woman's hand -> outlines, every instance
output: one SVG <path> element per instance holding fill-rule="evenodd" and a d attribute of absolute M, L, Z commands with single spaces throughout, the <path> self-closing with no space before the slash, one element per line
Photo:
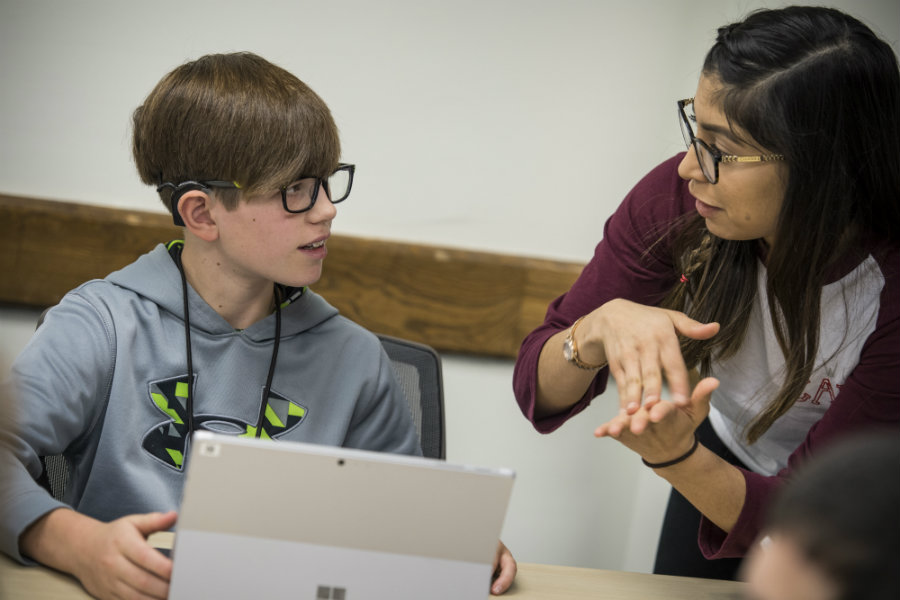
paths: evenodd
<path fill-rule="evenodd" d="M 673 402 L 662 401 L 650 407 L 643 407 L 630 416 L 622 409 L 617 416 L 596 429 L 595 435 L 612 437 L 638 454 L 655 469 L 656 474 L 665 479 L 711 522 L 725 532 L 731 531 L 741 514 L 746 498 L 746 482 L 742 471 L 700 444 L 695 449 L 695 430 L 708 415 L 710 395 L 720 383 L 715 378 L 705 378 L 696 385 L 686 406 L 676 406 Z"/>
<path fill-rule="evenodd" d="M 695 431 L 709 413 L 710 394 L 719 386 L 719 380 L 710 377 L 697 382 L 686 405 L 678 405 L 669 401 L 660 401 L 650 406 L 643 406 L 633 414 L 629 414 L 624 410 L 620 410 L 619 414 L 595 430 L 595 437 L 612 437 L 638 454 L 649 463 L 664 463 L 685 454 L 693 444 Z"/>
<path fill-rule="evenodd" d="M 584 319 L 577 330 L 579 337 L 577 341 L 582 360 L 593 364 L 607 362 L 618 387 L 621 407 L 629 414 L 635 414 L 641 406 L 651 407 L 661 399 L 664 378 L 668 383 L 672 402 L 677 406 L 685 406 L 691 393 L 688 373 L 680 350 L 679 335 L 695 339 L 709 339 L 719 331 L 718 323 L 703 324 L 688 317 L 682 312 L 638 304 L 624 299 L 614 299 L 597 308 Z"/>

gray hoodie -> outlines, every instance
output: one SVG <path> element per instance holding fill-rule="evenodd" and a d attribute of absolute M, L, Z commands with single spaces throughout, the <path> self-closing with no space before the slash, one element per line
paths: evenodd
<path fill-rule="evenodd" d="M 182 285 L 179 272 L 166 247 L 160 245 L 130 265 L 101 280 L 90 281 L 69 292 L 52 310 L 13 366 L 13 380 L 18 402 L 13 426 L 0 429 L 0 454 L 5 480 L 0 487 L 0 550 L 19 560 L 18 538 L 28 525 L 60 504 L 33 480 L 41 471 L 39 456 L 64 453 L 72 467 L 65 501 L 80 512 L 107 522 L 128 514 L 173 510 L 179 507 L 189 446 L 184 401 L 187 377 Z M 343 317 L 321 297 L 308 289 L 283 307 L 280 346 L 261 437 L 419 455 L 421 451 L 406 401 L 376 336 Z M 254 435 L 273 347 L 275 319 L 273 314 L 244 330 L 236 331 L 189 287 L 195 428 L 237 435 Z M 284 477 L 302 477 L 303 473 L 285 473 Z"/>

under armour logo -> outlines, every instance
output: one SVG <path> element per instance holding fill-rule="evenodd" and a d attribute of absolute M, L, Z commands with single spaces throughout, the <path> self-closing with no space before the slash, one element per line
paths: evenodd
<path fill-rule="evenodd" d="M 182 471 L 187 451 L 188 438 L 187 389 L 187 376 L 150 382 L 150 397 L 155 407 L 168 418 L 157 424 L 145 435 L 142 444 L 143 449 L 160 461 L 175 470 Z M 285 398 L 277 393 L 270 390 L 259 435 L 255 423 L 248 423 L 229 416 L 194 414 L 195 429 L 207 429 L 220 433 L 229 433 L 242 437 L 260 437 L 264 439 L 277 439 L 304 421 L 307 414 L 306 408 Z"/>
<path fill-rule="evenodd" d="M 323 586 L 319 585 L 317 589 L 316 600 L 346 600 L 346 588 Z"/>

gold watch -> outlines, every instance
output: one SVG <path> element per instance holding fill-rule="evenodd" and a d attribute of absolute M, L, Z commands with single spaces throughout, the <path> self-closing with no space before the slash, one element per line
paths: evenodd
<path fill-rule="evenodd" d="M 597 365 L 593 365 L 586 363 L 580 359 L 577 344 L 574 337 L 574 334 L 577 327 L 584 318 L 584 315 L 574 322 L 568 331 L 563 343 L 563 356 L 568 362 L 581 369 L 588 370 L 594 370 L 602 368 L 606 364 Z"/>

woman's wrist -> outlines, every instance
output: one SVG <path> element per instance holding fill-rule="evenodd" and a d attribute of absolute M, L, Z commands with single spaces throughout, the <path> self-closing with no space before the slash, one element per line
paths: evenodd
<path fill-rule="evenodd" d="M 694 454 L 699 446 L 699 440 L 697 437 L 696 432 L 694 432 L 693 443 L 689 449 L 683 454 L 673 459 L 665 461 L 652 463 L 642 457 L 641 460 L 645 466 L 655 469 L 660 469 L 676 465 L 688 459 L 692 455 Z"/>
<path fill-rule="evenodd" d="M 594 363 L 585 361 L 580 351 L 587 343 L 580 345 L 576 338 L 576 331 L 587 315 L 583 315 L 574 321 L 566 333 L 563 342 L 563 357 L 569 363 L 583 370 L 594 371 L 598 370 L 606 366 L 606 361 Z"/>

